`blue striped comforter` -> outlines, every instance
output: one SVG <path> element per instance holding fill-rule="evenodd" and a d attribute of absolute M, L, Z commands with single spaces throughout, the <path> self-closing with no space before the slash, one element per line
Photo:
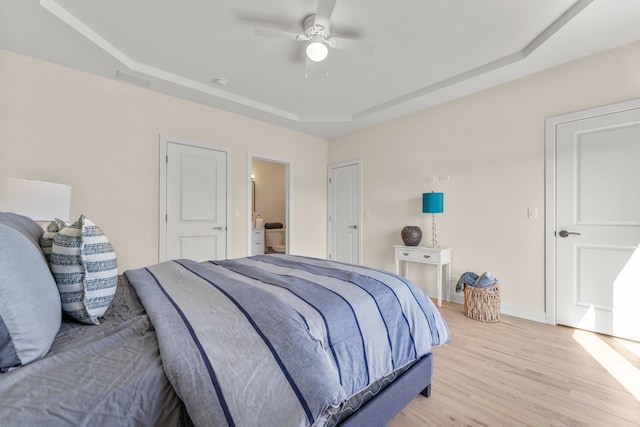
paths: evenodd
<path fill-rule="evenodd" d="M 435 306 L 416 285 L 392 273 L 324 260 L 286 255 L 264 255 L 232 260 L 198 263 L 188 260 L 171 261 L 125 273 L 137 292 L 155 327 L 164 368 L 168 377 L 196 425 L 237 426 L 302 426 L 319 425 L 348 398 L 387 374 L 428 353 L 432 346 L 449 343 L 449 331 Z"/>

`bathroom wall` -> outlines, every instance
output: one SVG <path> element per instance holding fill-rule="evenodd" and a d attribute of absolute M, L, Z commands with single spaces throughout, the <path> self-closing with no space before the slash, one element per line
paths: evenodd
<path fill-rule="evenodd" d="M 270 222 L 277 222 L 286 223 L 286 165 L 282 163 L 258 159 L 252 160 L 252 174 L 254 175 L 255 189 L 255 212 L 263 217 L 265 223 Z"/>

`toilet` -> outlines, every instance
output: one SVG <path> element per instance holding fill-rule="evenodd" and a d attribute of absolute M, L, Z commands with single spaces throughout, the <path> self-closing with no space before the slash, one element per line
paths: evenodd
<path fill-rule="evenodd" d="M 280 223 L 275 223 L 271 224 L 265 224 L 265 241 L 267 249 L 267 253 L 286 253 L 285 238 L 285 231 L 284 226 Z"/>

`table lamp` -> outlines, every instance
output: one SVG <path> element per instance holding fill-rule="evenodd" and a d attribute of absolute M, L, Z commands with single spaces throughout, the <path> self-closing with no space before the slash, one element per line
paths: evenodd
<path fill-rule="evenodd" d="M 443 193 L 429 192 L 431 193 L 423 193 L 422 198 L 422 213 L 432 213 L 432 247 L 437 248 L 436 232 L 435 213 L 443 213 L 443 209 L 444 205 L 443 200 L 444 198 Z"/>
<path fill-rule="evenodd" d="M 57 218 L 65 221 L 69 220 L 70 213 L 71 187 L 66 185 L 27 179 L 9 178 L 0 178 L 0 211 L 7 212 L 12 212 L 29 217 L 37 222 L 49 222 Z"/>

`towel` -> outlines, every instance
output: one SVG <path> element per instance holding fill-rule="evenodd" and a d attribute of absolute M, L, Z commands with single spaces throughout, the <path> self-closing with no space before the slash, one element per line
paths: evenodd
<path fill-rule="evenodd" d="M 280 229 L 284 228 L 284 227 L 283 223 L 277 222 L 272 222 L 274 223 L 268 222 L 270 223 L 265 223 L 264 226 L 265 229 Z"/>
<path fill-rule="evenodd" d="M 464 289 L 464 285 L 466 284 L 473 287 L 479 288 L 483 288 L 491 286 L 498 283 L 498 279 L 490 272 L 485 272 L 479 275 L 473 272 L 465 272 L 459 279 L 456 286 L 456 292 L 462 292 Z"/>
<path fill-rule="evenodd" d="M 464 285 L 465 283 L 471 286 L 475 283 L 479 276 L 475 273 L 471 272 L 465 272 L 459 279 L 456 286 L 456 292 L 462 292 L 464 289 Z"/>
<path fill-rule="evenodd" d="M 479 288 L 482 288 L 491 286 L 499 282 L 498 281 L 498 280 L 495 276 L 488 272 L 485 272 L 478 278 L 472 286 Z"/>

